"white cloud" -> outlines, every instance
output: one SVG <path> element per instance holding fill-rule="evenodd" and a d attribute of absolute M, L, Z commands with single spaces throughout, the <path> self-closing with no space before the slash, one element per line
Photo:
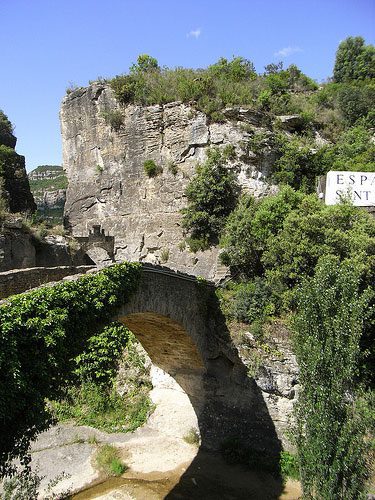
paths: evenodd
<path fill-rule="evenodd" d="M 201 30 L 202 29 L 198 28 L 194 30 L 191 30 L 187 35 L 188 38 L 191 37 L 198 39 L 201 34 Z"/>
<path fill-rule="evenodd" d="M 274 53 L 274 56 L 279 57 L 287 57 L 295 53 L 302 52 L 302 50 L 301 48 L 296 46 L 292 47 L 293 46 L 287 46 L 289 47 L 285 47 Z"/>

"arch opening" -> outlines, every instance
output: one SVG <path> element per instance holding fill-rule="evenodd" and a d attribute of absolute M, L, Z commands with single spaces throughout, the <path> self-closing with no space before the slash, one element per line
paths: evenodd
<path fill-rule="evenodd" d="M 205 402 L 204 379 L 205 369 L 203 360 L 194 343 L 186 331 L 180 324 L 168 317 L 152 312 L 142 312 L 140 313 L 132 313 L 118 318 L 136 337 L 146 352 L 152 364 L 150 372 L 153 388 L 150 394 L 151 399 L 156 406 L 155 410 L 148 423 L 152 427 L 160 430 L 164 433 L 183 438 L 193 429 L 199 430 L 199 417 Z"/>

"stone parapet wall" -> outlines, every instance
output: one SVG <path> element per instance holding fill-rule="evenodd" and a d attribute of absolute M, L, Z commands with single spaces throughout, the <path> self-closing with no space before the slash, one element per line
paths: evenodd
<path fill-rule="evenodd" d="M 84 274 L 88 271 L 94 268 L 94 266 L 60 266 L 56 267 L 36 267 L 24 269 L 20 269 L 12 270 L 0 273 L 0 300 L 15 294 L 21 293 L 44 284 L 60 280 L 67 276 L 78 274 Z"/>

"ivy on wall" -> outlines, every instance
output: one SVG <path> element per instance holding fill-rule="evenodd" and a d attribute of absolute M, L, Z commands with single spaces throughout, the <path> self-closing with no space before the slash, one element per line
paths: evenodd
<path fill-rule="evenodd" d="M 96 274 L 84 276 L 75 281 L 60 283 L 53 287 L 47 287 L 15 296 L 0 308 L 0 474 L 5 474 L 10 471 L 10 460 L 18 456 L 27 463 L 27 451 L 31 440 L 39 433 L 51 424 L 52 418 L 45 404 L 45 398 L 58 399 L 62 390 L 75 375 L 75 358 L 86 351 L 90 345 L 89 339 L 103 330 L 121 304 L 125 303 L 136 289 L 140 278 L 141 266 L 137 263 L 122 263 L 107 268 Z"/>

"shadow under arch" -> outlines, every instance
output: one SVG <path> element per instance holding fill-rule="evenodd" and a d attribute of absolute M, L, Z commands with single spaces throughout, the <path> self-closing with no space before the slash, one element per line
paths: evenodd
<path fill-rule="evenodd" d="M 262 496 L 253 495 L 247 490 L 233 496 L 230 477 L 223 478 L 220 496 L 208 494 L 204 480 L 192 481 L 192 476 L 204 478 L 204 469 L 209 452 L 217 452 L 226 440 L 235 439 L 246 447 L 274 457 L 276 461 L 282 449 L 274 425 L 259 389 L 254 380 L 247 376 L 247 370 L 232 342 L 213 287 L 204 286 L 195 280 L 186 281 L 177 286 L 175 277 L 149 273 L 143 273 L 141 285 L 134 298 L 122 308 L 116 319 L 126 325 L 139 340 L 154 364 L 172 377 L 188 396 L 197 418 L 201 441 L 197 455 L 181 478 L 179 482 L 165 498 L 213 499 L 278 498 L 284 489 L 280 476 L 272 482 L 272 493 Z"/>

